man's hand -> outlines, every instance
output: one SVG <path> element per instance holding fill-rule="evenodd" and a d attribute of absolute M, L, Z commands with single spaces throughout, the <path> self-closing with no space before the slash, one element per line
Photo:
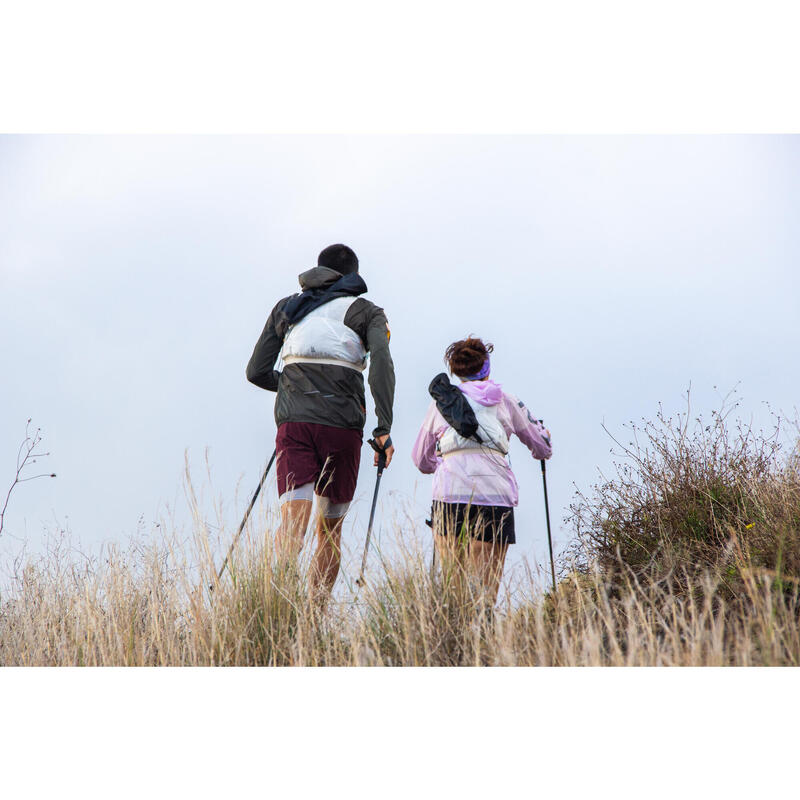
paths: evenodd
<path fill-rule="evenodd" d="M 391 445 L 385 450 L 386 454 L 386 467 L 390 465 L 395 449 L 393 445 Z M 389 434 L 382 436 L 376 436 L 375 440 L 382 448 L 388 438 L 389 440 Z M 373 465 L 377 467 L 379 454 L 375 451 Z"/>

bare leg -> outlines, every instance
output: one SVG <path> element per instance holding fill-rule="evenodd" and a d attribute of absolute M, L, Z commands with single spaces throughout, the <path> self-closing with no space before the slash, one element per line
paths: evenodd
<path fill-rule="evenodd" d="M 435 550 L 440 569 L 446 569 L 449 565 L 449 560 L 453 557 L 451 552 L 452 548 L 448 542 L 448 537 L 434 532 L 433 541 Z"/>
<path fill-rule="evenodd" d="M 450 504 L 442 504 L 433 511 L 433 535 L 435 551 L 444 576 L 452 575 L 458 566 L 463 570 L 466 565 L 466 557 L 468 549 L 468 540 L 458 528 L 455 517 L 455 512 Z"/>
<path fill-rule="evenodd" d="M 434 546 L 436 550 L 436 555 L 442 570 L 446 573 L 452 572 L 457 566 L 464 567 L 465 565 L 467 549 L 455 536 L 434 533 Z"/>
<path fill-rule="evenodd" d="M 467 566 L 468 544 L 455 535 L 447 535 L 434 533 L 434 544 L 440 567 L 445 595 L 455 600 L 459 604 L 463 602 L 467 596 L 468 584 Z"/>
<path fill-rule="evenodd" d="M 499 585 L 508 548 L 508 544 L 500 544 L 474 540 L 470 542 L 469 557 L 470 568 L 481 581 L 487 602 L 493 607 L 496 601 Z"/>
<path fill-rule="evenodd" d="M 275 548 L 279 563 L 290 561 L 296 561 L 302 549 L 305 532 L 308 526 L 313 501 L 307 500 L 289 500 L 281 505 L 281 524 L 276 532 L 275 541 Z"/>
<path fill-rule="evenodd" d="M 309 585 L 310 594 L 312 601 L 321 606 L 325 605 L 335 583 L 339 571 L 341 559 L 341 534 L 344 517 L 338 517 L 328 518 L 318 515 L 316 527 L 317 547 L 312 560 Z"/>

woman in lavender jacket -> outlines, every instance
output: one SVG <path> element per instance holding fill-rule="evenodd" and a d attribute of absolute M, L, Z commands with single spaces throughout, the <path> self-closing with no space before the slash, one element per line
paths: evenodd
<path fill-rule="evenodd" d="M 460 386 L 452 386 L 444 373 L 430 385 L 434 396 L 412 450 L 412 459 L 421 472 L 434 475 L 432 523 L 436 550 L 444 564 L 455 558 L 479 577 L 491 605 L 495 603 L 508 545 L 515 543 L 514 508 L 518 503 L 518 486 L 507 460 L 509 436 L 513 433 L 526 445 L 535 459 L 549 459 L 552 453 L 549 431 L 531 415 L 523 403 L 489 378 L 492 347 L 475 338 L 468 338 L 448 346 L 445 356 L 450 372 L 461 380 Z M 469 425 L 462 425 L 464 415 L 471 421 Z M 454 415 L 453 408 L 460 408 L 463 413 Z"/>

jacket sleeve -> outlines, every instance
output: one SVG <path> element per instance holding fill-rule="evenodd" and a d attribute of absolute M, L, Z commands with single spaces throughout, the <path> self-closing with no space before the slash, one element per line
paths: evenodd
<path fill-rule="evenodd" d="M 429 407 L 413 447 L 411 455 L 414 463 L 423 474 L 430 474 L 436 472 L 440 459 L 436 453 L 436 430 L 446 424 L 436 408 L 436 403 L 432 402 Z"/>
<path fill-rule="evenodd" d="M 276 330 L 276 314 L 279 304 L 272 311 L 256 344 L 246 369 L 247 380 L 259 387 L 271 391 L 277 391 L 281 373 L 273 368 L 282 349 L 283 340 Z"/>
<path fill-rule="evenodd" d="M 393 420 L 393 405 L 395 385 L 394 367 L 389 348 L 389 327 L 384 311 L 377 306 L 369 321 L 367 329 L 367 348 L 370 354 L 370 362 L 368 380 L 375 407 L 378 424 L 373 431 L 373 436 L 382 436 L 390 433 Z"/>
<path fill-rule="evenodd" d="M 546 435 L 546 428 L 540 421 L 534 418 L 523 402 L 512 395 L 506 394 L 504 400 L 510 418 L 513 431 L 528 448 L 535 459 L 542 460 L 549 459 L 553 453 L 550 441 Z"/>

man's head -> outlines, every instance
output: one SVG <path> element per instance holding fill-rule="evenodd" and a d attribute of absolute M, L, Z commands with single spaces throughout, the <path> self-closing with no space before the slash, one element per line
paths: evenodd
<path fill-rule="evenodd" d="M 358 271 L 359 262 L 355 252 L 350 248 L 343 244 L 334 244 L 327 247 L 321 251 L 318 257 L 318 266 L 327 267 L 336 271 L 344 275 Z"/>

